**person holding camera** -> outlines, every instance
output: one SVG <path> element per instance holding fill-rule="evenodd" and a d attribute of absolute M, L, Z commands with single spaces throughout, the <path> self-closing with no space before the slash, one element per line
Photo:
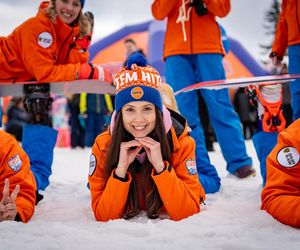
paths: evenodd
<path fill-rule="evenodd" d="M 152 7 L 152 13 L 155 19 L 160 20 L 167 18 L 167 28 L 165 36 L 164 52 L 164 56 L 166 63 L 166 80 L 173 88 L 176 91 L 193 84 L 205 81 L 225 79 L 225 71 L 222 63 L 222 59 L 225 54 L 221 39 L 221 29 L 216 21 L 216 17 L 225 17 L 229 12 L 231 7 L 230 0 L 154 0 Z M 220 180 L 215 170 L 210 161 L 205 144 L 202 126 L 200 122 L 197 91 L 200 91 L 207 105 L 211 122 L 214 129 L 224 157 L 227 163 L 227 170 L 239 178 L 244 178 L 250 176 L 255 175 L 255 170 L 252 166 L 252 160 L 247 154 L 241 128 L 240 121 L 230 102 L 229 93 L 227 89 L 217 90 L 210 90 L 202 89 L 180 94 L 176 97 L 179 109 L 182 115 L 187 119 L 188 123 L 192 130 L 191 134 L 196 141 L 196 147 L 197 165 L 199 173 L 199 178 L 207 193 L 212 193 L 218 191 L 220 184 Z M 207 180 L 207 173 L 210 173 L 213 179 Z"/>

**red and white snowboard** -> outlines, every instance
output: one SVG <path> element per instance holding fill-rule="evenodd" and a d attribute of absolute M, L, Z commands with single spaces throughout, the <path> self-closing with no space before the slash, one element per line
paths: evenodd
<path fill-rule="evenodd" d="M 293 81 L 297 79 L 300 79 L 300 74 L 288 74 L 284 75 L 280 75 L 260 76 L 256 77 L 238 78 L 234 79 L 218 80 L 202 82 L 197 83 L 184 88 L 174 93 L 177 95 L 181 93 L 199 89 L 213 89 L 234 88 L 245 87 L 251 85 L 258 85 L 271 84 L 288 82 Z"/>

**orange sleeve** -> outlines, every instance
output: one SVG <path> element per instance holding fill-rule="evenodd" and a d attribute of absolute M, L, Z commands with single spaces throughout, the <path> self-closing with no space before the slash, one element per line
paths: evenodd
<path fill-rule="evenodd" d="M 113 219 L 117 219 L 122 218 L 127 200 L 131 179 L 130 175 L 128 174 L 129 178 L 125 183 L 113 177 L 114 171 L 105 185 L 104 172 L 105 157 L 103 154 L 102 150 L 99 149 L 99 143 L 101 143 L 101 136 L 99 136 L 96 141 L 92 149 L 92 155 L 90 160 L 90 168 L 89 181 L 92 203 L 92 209 L 94 213 L 96 220 L 103 221 L 107 221 Z M 95 170 L 94 168 L 92 164 L 95 164 Z M 92 161 L 95 159 L 94 163 Z"/>
<path fill-rule="evenodd" d="M 81 51 L 80 48 L 76 47 L 75 47 L 71 49 L 69 54 L 68 57 L 67 62 L 70 63 L 75 63 L 80 62 L 81 64 L 89 62 L 88 61 L 89 57 L 89 53 L 86 51 Z"/>
<path fill-rule="evenodd" d="M 230 0 L 203 0 L 203 1 L 206 5 L 209 12 L 215 16 L 221 17 L 225 17 L 230 11 L 231 7 Z"/>
<path fill-rule="evenodd" d="M 152 3 L 152 7 L 151 8 L 153 17 L 158 20 L 162 20 L 166 17 L 167 17 L 171 10 L 178 4 L 178 0 L 156 0 Z"/>
<path fill-rule="evenodd" d="M 276 219 L 283 223 L 296 227 L 300 227 L 300 165 L 299 157 L 300 147 L 300 118 L 278 135 L 278 143 L 268 156 L 267 161 L 267 175 L 266 184 L 262 192 L 261 199 L 262 197 L 262 204 L 261 208 L 265 210 Z"/>
<path fill-rule="evenodd" d="M 73 45 L 71 47 L 68 56 L 67 63 L 75 63 L 80 62 L 81 64 L 89 62 L 88 61 L 89 57 L 88 48 L 90 47 L 90 43 L 92 34 L 90 35 L 85 36 L 82 38 L 77 38 Z"/>
<path fill-rule="evenodd" d="M 195 162 L 195 141 L 189 136 L 185 136 L 180 143 L 180 148 L 173 157 L 177 157 L 170 173 L 167 169 L 158 175 L 154 175 L 154 170 L 152 173 L 152 177 L 157 187 L 166 210 L 171 219 L 177 221 L 185 218 L 199 212 L 200 210 L 200 199 L 205 199 L 205 194 L 198 178 L 197 171 L 190 173 L 187 168 L 187 164 L 191 160 Z"/>
<path fill-rule="evenodd" d="M 283 57 L 287 48 L 288 44 L 288 28 L 285 15 L 286 15 L 286 0 L 283 0 L 281 6 L 282 10 L 280 14 L 279 21 L 278 20 L 275 36 L 274 41 L 272 47 L 272 52 L 276 52 L 279 56 Z"/>
<path fill-rule="evenodd" d="M 55 50 L 57 43 L 54 29 L 48 22 L 49 26 L 48 28 L 47 23 L 41 23 L 39 19 L 34 18 L 29 20 L 23 27 L 20 31 L 19 37 L 20 41 L 19 42 L 22 60 L 26 69 L 36 80 L 41 82 L 66 81 L 75 80 L 77 75 L 79 75 L 80 67 L 80 63 L 72 64 L 56 64 L 56 60 L 55 57 L 59 56 Z M 39 34 L 46 32 L 52 35 L 52 45 L 48 48 L 44 48 L 38 45 L 37 41 Z M 64 49 L 68 49 L 70 47 L 65 45 Z"/>
<path fill-rule="evenodd" d="M 0 194 L 1 200 L 4 185 L 4 181 L 7 177 L 10 182 L 10 194 L 18 183 L 20 186 L 20 190 L 16 199 L 17 211 L 20 217 L 22 222 L 27 222 L 32 216 L 34 212 L 35 205 L 36 199 L 36 185 L 34 177 L 30 169 L 30 163 L 29 159 L 27 155 L 15 139 L 11 136 L 7 134 L 0 130 L 1 145 L 0 146 L 0 165 L 2 172 L 0 178 Z"/>

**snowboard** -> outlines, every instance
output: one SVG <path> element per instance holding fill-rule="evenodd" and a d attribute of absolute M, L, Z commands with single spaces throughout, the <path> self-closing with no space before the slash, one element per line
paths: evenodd
<path fill-rule="evenodd" d="M 293 81 L 297 79 L 300 79 L 300 74 L 288 74 L 284 75 L 278 75 L 260 76 L 256 77 L 238 78 L 232 79 L 218 80 L 202 82 L 197 83 L 186 87 L 180 90 L 175 92 L 175 95 L 182 93 L 200 89 L 209 89 L 214 90 L 226 88 L 236 88 L 245 87 L 251 85 L 262 85 L 280 83 L 288 82 Z"/>
<path fill-rule="evenodd" d="M 106 94 L 115 95 L 115 87 L 111 84 L 103 81 L 97 80 L 73 80 L 75 81 L 51 82 L 50 83 L 50 94 L 64 95 L 67 94 L 75 94 L 84 92 L 94 94 Z M 23 89 L 25 85 L 32 84 L 42 84 L 44 83 L 39 83 L 35 81 L 30 81 L 26 82 L 4 83 L 0 83 L 0 97 L 9 96 L 23 96 L 24 94 Z"/>

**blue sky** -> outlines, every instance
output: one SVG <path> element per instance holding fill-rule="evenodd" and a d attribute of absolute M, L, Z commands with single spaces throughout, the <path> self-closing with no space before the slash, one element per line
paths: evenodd
<path fill-rule="evenodd" d="M 271 6 L 272 0 L 231 0 L 232 10 L 227 17 L 218 20 L 226 30 L 228 35 L 240 41 L 257 60 L 264 58 L 260 53 L 259 44 L 269 43 L 273 38 L 265 35 L 265 31 L 263 27 L 265 13 Z M 93 42 L 101 38 L 106 36 L 128 24 L 135 24 L 152 19 L 151 9 L 152 0 L 86 0 L 85 10 L 89 10 L 93 12 L 96 18 L 95 31 Z M 18 25 L 28 18 L 35 14 L 41 0 L 0 0 L 0 20 L 1 28 L 0 35 L 8 35 Z"/>

